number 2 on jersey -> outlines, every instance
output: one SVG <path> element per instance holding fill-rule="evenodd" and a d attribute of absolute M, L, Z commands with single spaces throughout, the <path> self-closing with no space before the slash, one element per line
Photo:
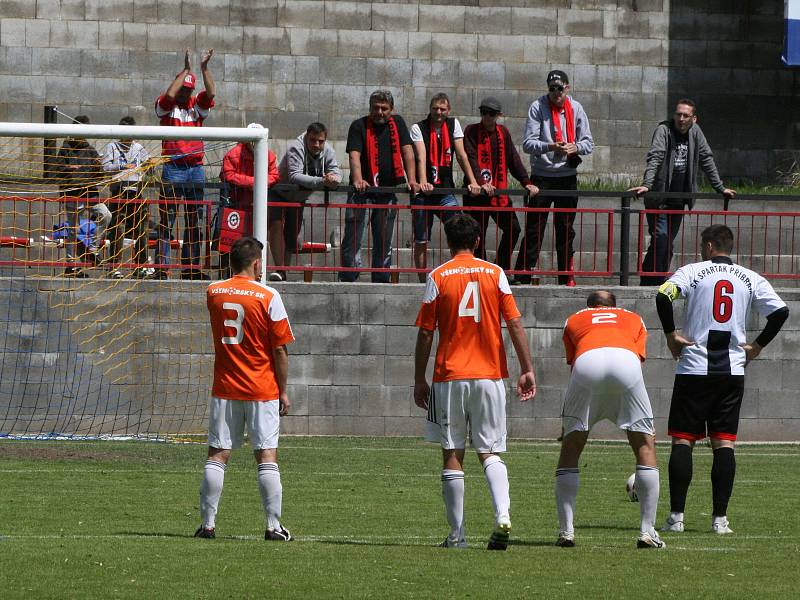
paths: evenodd
<path fill-rule="evenodd" d="M 235 319 L 226 319 L 223 323 L 224 327 L 233 327 L 236 331 L 236 335 L 232 337 L 222 337 L 221 342 L 224 344 L 228 344 L 237 345 L 241 343 L 244 335 L 242 325 L 244 319 L 245 313 L 244 307 L 240 304 L 237 303 L 225 302 L 222 306 L 224 310 L 230 310 L 235 311 L 237 315 Z"/>
<path fill-rule="evenodd" d="M 476 323 L 480 322 L 480 304 L 479 283 L 476 281 L 467 282 L 463 295 L 459 304 L 458 317 L 472 317 Z"/>
<path fill-rule="evenodd" d="M 716 283 L 714 288 L 713 309 L 713 316 L 716 321 L 720 323 L 725 323 L 730 320 L 733 310 L 733 300 L 732 295 L 734 291 L 734 286 L 729 280 L 721 280 Z"/>

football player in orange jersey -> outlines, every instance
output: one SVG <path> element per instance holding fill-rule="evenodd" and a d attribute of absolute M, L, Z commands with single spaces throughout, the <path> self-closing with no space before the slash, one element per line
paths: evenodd
<path fill-rule="evenodd" d="M 563 547 L 575 547 L 573 521 L 579 484 L 578 462 L 592 426 L 603 419 L 609 419 L 625 431 L 636 458 L 635 485 L 640 503 L 640 534 L 636 545 L 640 548 L 665 548 L 654 528 L 659 494 L 659 473 L 656 465 L 655 442 L 652 410 L 642 375 L 641 363 L 645 360 L 647 331 L 639 315 L 617 307 L 614 293 L 598 290 L 589 295 L 586 308 L 572 315 L 566 322 L 563 337 L 567 363 L 573 367 L 562 410 L 563 436 L 555 483 L 555 493 L 560 529 L 557 545 Z"/>
<path fill-rule="evenodd" d="M 416 323 L 419 328 L 415 354 L 415 404 L 428 410 L 426 437 L 428 441 L 441 443 L 443 454 L 442 484 L 447 518 L 451 530 L 441 547 L 466 547 L 463 511 L 464 485 L 463 461 L 468 430 L 471 442 L 483 466 L 495 509 L 495 527 L 489 539 L 488 550 L 506 550 L 511 527 L 509 486 L 506 466 L 499 456 L 506 448 L 505 387 L 503 380 L 508 374 L 501 330 L 501 316 L 505 321 L 521 367 L 517 390 L 523 402 L 535 396 L 535 378 L 524 329 L 505 274 L 499 266 L 473 257 L 473 252 L 479 242 L 479 225 L 471 216 L 462 214 L 452 218 L 444 226 L 452 259 L 428 274 L 425 296 Z M 426 370 L 436 328 L 440 333 L 431 390 L 426 378 Z"/>
<path fill-rule="evenodd" d="M 281 297 L 275 289 L 261 284 L 263 243 L 251 237 L 242 237 L 234 243 L 230 253 L 230 263 L 234 276 L 229 279 L 213 283 L 207 289 L 207 301 L 215 350 L 214 380 L 209 412 L 208 457 L 200 490 L 200 506 L 202 522 L 194 536 L 204 538 L 215 538 L 215 520 L 231 449 L 241 447 L 246 426 L 258 467 L 258 483 L 267 522 L 265 540 L 290 541 L 293 537 L 281 523 L 282 488 L 277 460 L 280 415 L 287 415 L 291 405 L 287 392 L 288 355 L 286 347 L 294 338 Z"/>

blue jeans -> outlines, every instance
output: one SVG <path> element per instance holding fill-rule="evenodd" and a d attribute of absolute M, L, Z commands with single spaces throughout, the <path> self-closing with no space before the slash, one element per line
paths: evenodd
<path fill-rule="evenodd" d="M 168 163 L 163 166 L 161 198 L 175 198 L 190 201 L 202 200 L 205 177 L 202 165 L 188 165 Z M 184 205 L 184 216 L 183 245 L 181 255 L 182 265 L 200 266 L 202 233 L 200 225 L 204 213 L 202 204 Z M 171 264 L 170 240 L 177 216 L 178 204 L 159 204 L 159 240 L 156 264 Z"/>
<path fill-rule="evenodd" d="M 668 272 L 673 254 L 673 244 L 681 225 L 684 214 L 666 214 L 648 213 L 646 215 L 650 236 L 650 244 L 642 263 L 642 272 Z M 659 285 L 666 280 L 666 275 L 641 275 L 640 280 L 640 285 Z M 683 203 L 679 206 L 669 205 L 663 208 L 670 210 L 679 210 L 683 208 Z"/>
<path fill-rule="evenodd" d="M 397 209 L 373 208 L 370 215 L 372 242 L 372 259 L 371 264 L 373 268 L 389 268 L 391 264 L 391 256 L 394 225 Z M 345 228 L 341 246 L 341 267 L 362 267 L 361 246 L 365 231 L 366 209 L 347 208 L 345 212 Z M 348 197 L 348 204 L 397 204 L 397 198 L 395 194 L 376 195 L 353 192 Z M 338 272 L 338 280 L 344 282 L 355 282 L 361 274 L 352 270 L 351 272 Z M 371 272 L 371 282 L 382 283 L 390 283 L 390 274 L 385 272 Z"/>
<path fill-rule="evenodd" d="M 433 224 L 433 219 L 434 215 L 438 216 L 443 225 L 456 215 L 461 211 L 452 211 L 414 210 L 412 214 L 414 237 L 415 244 L 425 244 L 430 240 Z M 412 200 L 412 206 L 458 206 L 458 202 L 455 196 L 451 194 L 447 195 L 432 195 L 417 194 Z"/>

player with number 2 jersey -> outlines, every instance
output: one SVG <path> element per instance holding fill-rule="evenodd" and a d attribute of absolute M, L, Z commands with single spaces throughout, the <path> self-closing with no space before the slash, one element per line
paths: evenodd
<path fill-rule="evenodd" d="M 743 396 L 745 368 L 777 334 L 788 316 L 788 308 L 762 276 L 733 262 L 730 257 L 734 241 L 732 232 L 726 225 L 711 225 L 701 233 L 701 254 L 704 261 L 680 267 L 658 290 L 656 305 L 670 352 L 678 362 L 669 416 L 668 431 L 673 440 L 669 469 L 670 481 L 671 513 L 663 530 L 677 532 L 684 531 L 684 511 L 687 492 L 692 476 L 692 450 L 695 442 L 709 436 L 714 454 L 711 477 L 713 502 L 712 532 L 720 534 L 732 533 L 726 515 L 735 475 L 734 445 L 738 432 L 739 414 Z M 751 308 L 767 319 L 765 328 L 751 345 L 746 341 L 746 324 Z M 681 297 L 686 299 L 684 322 L 681 335 L 676 331 L 671 303 Z"/>

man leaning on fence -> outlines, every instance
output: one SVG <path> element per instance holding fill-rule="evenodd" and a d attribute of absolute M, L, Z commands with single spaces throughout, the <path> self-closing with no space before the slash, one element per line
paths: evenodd
<path fill-rule="evenodd" d="M 431 194 L 437 188 L 455 188 L 453 173 L 453 159 L 454 155 L 463 172 L 469 193 L 473 195 L 479 194 L 481 189 L 476 181 L 464 149 L 464 135 L 459 119 L 449 116 L 451 108 L 449 97 L 444 93 L 438 93 L 431 98 L 429 113 L 426 118 L 412 126 L 410 132 L 415 150 L 417 162 L 417 175 L 421 193 L 416 195 L 412 201 L 415 206 L 437 206 L 450 207 L 459 205 L 454 194 Z M 443 224 L 459 213 L 453 210 L 436 211 L 429 210 L 415 210 L 412 215 L 414 238 L 414 267 L 423 269 L 427 267 L 427 252 L 432 230 L 434 214 L 438 215 Z M 420 272 L 418 276 L 421 283 L 426 282 L 426 273 Z"/>
<path fill-rule="evenodd" d="M 332 189 L 337 187 L 341 181 L 341 172 L 333 146 L 327 142 L 328 133 L 325 124 L 318 122 L 311 122 L 306 130 L 295 139 L 288 142 L 286 151 L 278 166 L 280 183 L 298 185 L 301 189 L 295 192 L 286 192 L 270 191 L 270 201 L 299 203 L 297 208 L 283 208 L 283 228 L 281 234 L 285 249 L 283 261 L 283 265 L 291 265 L 292 255 L 298 252 L 298 240 L 303 224 L 303 215 L 306 201 L 314 190 Z M 278 271 L 277 274 L 282 280 L 286 280 L 286 271 Z"/>
<path fill-rule="evenodd" d="M 547 76 L 548 93 L 532 103 L 529 109 L 523 137 L 523 151 L 530 155 L 533 183 L 543 190 L 577 190 L 577 168 L 582 161 L 581 157 L 593 152 L 594 145 L 587 115 L 580 103 L 569 95 L 570 87 L 567 74 L 560 70 L 553 70 Z M 529 197 L 526 205 L 530 208 L 544 208 L 571 209 L 571 212 L 555 212 L 553 218 L 558 270 L 564 272 L 573 270 L 573 248 L 575 211 L 578 204 L 578 196 L 556 197 L 543 193 L 536 197 Z M 516 271 L 531 271 L 536 267 L 548 218 L 548 212 L 527 214 L 525 236 L 516 263 Z M 569 286 L 576 285 L 572 274 L 560 274 L 557 283 Z M 531 273 L 517 274 L 510 283 L 531 283 Z"/>
<path fill-rule="evenodd" d="M 209 279 L 200 269 L 201 239 L 200 223 L 203 210 L 196 202 L 202 200 L 205 177 L 203 169 L 204 151 L 203 141 L 198 140 L 165 140 L 162 145 L 162 154 L 169 159 L 163 166 L 161 197 L 169 200 L 159 204 L 159 244 L 156 263 L 166 265 L 170 263 L 170 241 L 177 214 L 177 199 L 191 202 L 184 205 L 184 225 L 182 255 L 183 270 L 180 278 L 189 279 Z M 156 100 L 155 111 L 162 126 L 190 127 L 201 127 L 214 105 L 215 85 L 208 64 L 213 54 L 213 48 L 202 55 L 201 69 L 205 90 L 195 96 L 196 78 L 191 71 L 190 50 L 185 51 L 184 67 L 170 84 L 165 93 Z M 167 279 L 167 271 L 162 268 L 157 273 L 158 278 Z"/>
<path fill-rule="evenodd" d="M 392 93 L 386 90 L 377 90 L 371 94 L 369 101 L 369 114 L 354 121 L 349 128 L 346 150 L 349 156 L 350 182 L 355 189 L 346 200 L 350 204 L 370 204 L 385 205 L 398 203 L 394 192 L 383 193 L 369 192 L 369 187 L 393 187 L 405 182 L 411 191 L 417 191 L 414 154 L 412 143 L 406 123 L 400 115 L 393 114 L 394 100 Z M 394 223 L 397 211 L 392 208 L 373 208 L 370 215 L 372 268 L 385 269 L 390 267 Z M 365 225 L 366 208 L 348 208 L 345 213 L 345 228 L 341 246 L 341 266 L 346 268 L 361 267 L 360 249 Z M 338 281 L 353 282 L 358 279 L 359 271 L 339 271 Z M 390 273 L 373 271 L 371 277 L 372 282 L 386 283 L 390 281 Z"/>
<path fill-rule="evenodd" d="M 464 206 L 484 207 L 488 209 L 496 207 L 512 207 L 512 202 L 508 195 L 496 193 L 498 189 L 505 189 L 509 187 L 508 173 L 510 172 L 531 195 L 536 195 L 539 190 L 531 181 L 515 147 L 509 129 L 497 122 L 503 115 L 501 102 L 495 97 L 485 97 L 479 105 L 481 121 L 467 126 L 464 131 L 466 152 L 472 169 L 482 190 L 479 196 L 463 195 Z M 486 260 L 485 241 L 489 218 L 494 219 L 502 235 L 497 243 L 495 263 L 505 270 L 510 268 L 511 257 L 521 231 L 518 219 L 513 211 L 502 211 L 487 210 L 470 212 L 480 225 L 480 235 L 474 256 Z"/>
<path fill-rule="evenodd" d="M 734 198 L 736 191 L 725 187 L 717 171 L 711 148 L 697 122 L 696 104 L 690 99 L 682 99 L 677 102 L 673 118 L 659 123 L 653 134 L 651 146 L 646 158 L 647 164 L 642 184 L 629 190 L 641 195 L 649 191 L 660 192 L 697 192 L 697 181 L 698 167 L 702 169 L 714 189 L 728 198 Z M 673 253 L 673 245 L 683 218 L 683 214 L 647 213 L 650 244 L 642 263 L 642 272 L 650 274 L 640 276 L 640 284 L 647 286 L 659 285 L 665 281 Z M 682 211 L 688 206 L 691 210 L 695 199 L 688 198 L 653 199 L 645 198 L 645 208 Z"/>

